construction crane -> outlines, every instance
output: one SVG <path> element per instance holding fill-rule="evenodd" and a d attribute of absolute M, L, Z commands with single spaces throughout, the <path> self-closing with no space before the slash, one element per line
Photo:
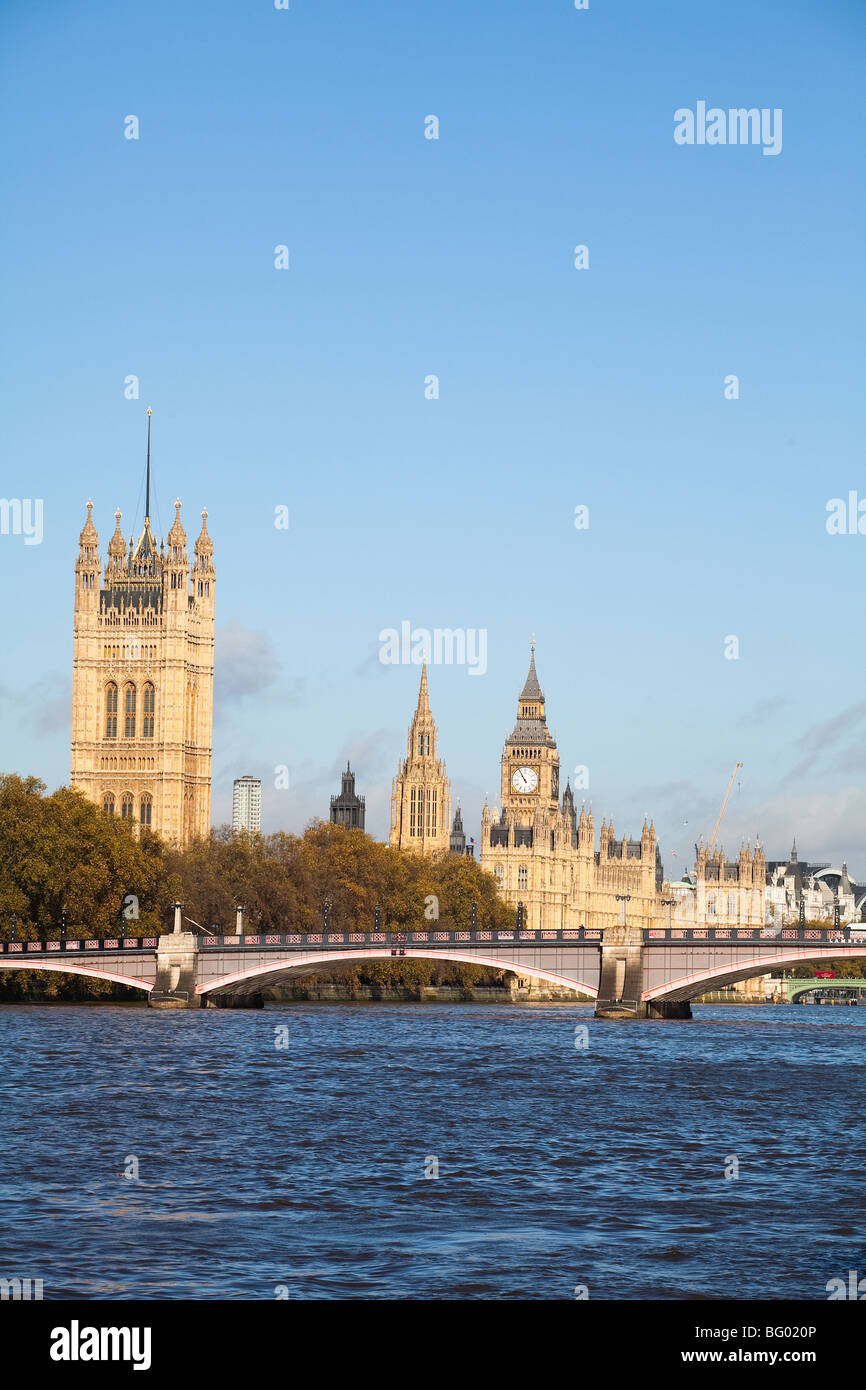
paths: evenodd
<path fill-rule="evenodd" d="M 732 773 L 720 810 L 715 822 L 710 838 L 707 850 L 708 856 L 712 853 L 714 846 L 735 780 L 738 772 L 743 765 L 738 760 Z"/>

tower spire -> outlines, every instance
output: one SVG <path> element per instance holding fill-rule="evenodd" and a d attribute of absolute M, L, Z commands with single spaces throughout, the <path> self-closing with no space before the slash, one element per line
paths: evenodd
<path fill-rule="evenodd" d="M 419 711 L 429 711 L 429 695 L 426 660 L 422 665 L 422 671 L 417 709 Z"/>
<path fill-rule="evenodd" d="M 146 473 L 145 525 L 148 526 L 150 518 L 150 496 L 151 474 L 151 408 L 148 407 L 147 412 L 148 421 L 147 426 L 147 450 Z"/>

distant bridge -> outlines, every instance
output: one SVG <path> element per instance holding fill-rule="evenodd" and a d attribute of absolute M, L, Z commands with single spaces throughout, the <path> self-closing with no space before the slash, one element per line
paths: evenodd
<path fill-rule="evenodd" d="M 809 978 L 805 979 L 789 979 L 785 981 L 788 1002 L 794 1003 L 805 994 L 820 993 L 828 998 L 841 997 L 844 993 L 866 991 L 866 979 L 841 977 L 832 979 Z M 866 1003 L 866 995 L 864 995 L 864 1003 Z"/>
<path fill-rule="evenodd" d="M 689 1001 L 709 990 L 782 968 L 848 958 L 866 960 L 866 941 L 849 930 L 742 927 L 636 929 L 627 927 L 539 931 L 499 930 L 453 931 L 431 929 L 403 932 L 338 932 L 199 936 L 179 930 L 179 912 L 174 932 L 148 938 L 0 942 L 0 970 L 39 969 L 108 980 L 142 990 L 153 1007 L 182 1008 L 205 1006 L 259 1007 L 266 991 L 289 980 L 367 961 L 389 961 L 399 958 L 467 963 L 510 972 L 574 991 L 595 1001 L 597 1016 L 610 1018 L 691 1017 Z"/>

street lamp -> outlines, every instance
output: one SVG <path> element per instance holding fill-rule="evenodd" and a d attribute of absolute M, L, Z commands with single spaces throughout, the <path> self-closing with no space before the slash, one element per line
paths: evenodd
<path fill-rule="evenodd" d="M 11 928 L 10 940 L 16 943 L 18 938 L 17 933 L 17 927 L 18 923 L 17 914 L 13 912 L 11 916 L 11 920 L 10 924 Z"/>
<path fill-rule="evenodd" d="M 615 894 L 615 899 L 622 904 L 621 909 L 621 914 L 620 925 L 625 928 L 626 925 L 626 912 L 625 903 L 631 900 L 631 894 Z"/>
<path fill-rule="evenodd" d="M 670 898 L 663 898 L 661 901 L 662 905 L 666 907 L 666 930 L 670 933 L 671 925 L 671 908 L 676 904 L 677 900 Z"/>

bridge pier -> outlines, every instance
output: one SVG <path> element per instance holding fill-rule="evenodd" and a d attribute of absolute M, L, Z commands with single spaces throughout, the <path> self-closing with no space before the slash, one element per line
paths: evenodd
<path fill-rule="evenodd" d="M 689 1019 L 693 1017 L 689 1000 L 663 1000 L 651 1001 L 642 1006 L 646 1011 L 643 1016 L 647 1018 L 678 1019 Z"/>
<path fill-rule="evenodd" d="M 196 995 L 198 944 L 194 933 L 179 931 L 176 918 L 175 930 L 158 938 L 156 979 L 153 990 L 149 993 L 148 1002 L 150 1007 L 164 1009 L 200 1008 L 202 1004 L 201 996 Z"/>
<path fill-rule="evenodd" d="M 596 1001 L 595 1016 L 612 1020 L 638 1019 L 646 1017 L 646 1006 L 640 1002 L 643 985 L 643 946 L 642 933 L 633 928 L 621 926 L 606 929 L 602 946 L 598 996 Z"/>

